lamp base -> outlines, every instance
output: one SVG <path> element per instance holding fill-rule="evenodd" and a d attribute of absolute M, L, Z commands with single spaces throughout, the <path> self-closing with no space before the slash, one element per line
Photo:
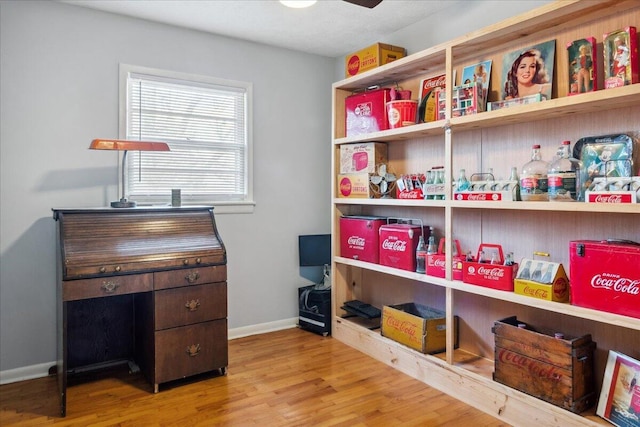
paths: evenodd
<path fill-rule="evenodd" d="M 123 198 L 118 201 L 114 201 L 109 205 L 113 208 L 129 208 L 136 207 L 136 202 L 134 201 L 128 201 L 127 199 Z"/>

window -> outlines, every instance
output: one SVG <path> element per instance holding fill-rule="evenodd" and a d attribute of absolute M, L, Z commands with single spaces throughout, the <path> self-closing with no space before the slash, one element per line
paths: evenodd
<path fill-rule="evenodd" d="M 128 153 L 125 178 L 128 197 L 140 204 L 168 204 L 171 199 L 171 189 L 181 189 L 182 204 L 242 205 L 252 206 L 252 159 L 250 122 L 252 85 L 248 83 L 175 73 L 121 64 L 121 137 L 132 140 L 161 141 L 168 143 L 171 152 L 142 152 L 132 151 Z"/>

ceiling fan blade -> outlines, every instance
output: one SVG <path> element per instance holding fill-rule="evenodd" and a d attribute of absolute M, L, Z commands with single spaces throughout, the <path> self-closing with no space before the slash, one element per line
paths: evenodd
<path fill-rule="evenodd" d="M 377 6 L 383 0 L 343 0 L 346 1 L 346 2 L 361 6 L 372 9 L 373 8 Z"/>

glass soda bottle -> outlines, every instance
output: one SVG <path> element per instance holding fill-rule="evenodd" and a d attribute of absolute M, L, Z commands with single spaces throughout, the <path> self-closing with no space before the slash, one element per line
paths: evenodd
<path fill-rule="evenodd" d="M 572 201 L 576 200 L 576 161 L 571 158 L 570 149 L 570 141 L 563 141 L 561 146 L 558 151 L 558 157 L 549 165 L 548 174 L 548 197 L 550 201 Z"/>
<path fill-rule="evenodd" d="M 432 190 L 429 186 L 433 184 L 434 184 L 435 178 L 435 172 L 432 168 L 431 170 L 427 171 L 426 186 L 426 190 L 424 194 L 424 198 L 427 199 L 431 200 L 435 198 L 435 196 L 431 194 L 431 190 Z"/>
<path fill-rule="evenodd" d="M 548 164 L 541 159 L 540 146 L 537 144 L 532 146 L 532 151 L 531 160 L 524 165 L 522 171 L 520 178 L 520 196 L 523 201 L 548 201 L 548 188 L 547 180 Z"/>
<path fill-rule="evenodd" d="M 444 166 L 438 166 L 433 168 L 434 169 L 436 174 L 435 177 L 434 184 L 444 184 L 445 182 Z M 445 198 L 444 194 L 437 194 L 434 198 L 438 200 L 444 200 Z"/>
<path fill-rule="evenodd" d="M 427 250 L 427 254 L 437 254 L 438 252 L 438 247 L 435 240 L 435 235 L 433 227 L 429 227 L 429 232 L 430 232 L 428 240 Z"/>
<path fill-rule="evenodd" d="M 416 273 L 426 273 L 426 268 L 427 248 L 424 239 L 423 235 L 420 235 L 418 244 L 416 250 Z"/>
<path fill-rule="evenodd" d="M 458 179 L 456 183 L 456 191 L 460 192 L 468 190 L 470 186 L 470 183 L 467 178 L 465 169 L 460 169 L 459 175 Z"/>

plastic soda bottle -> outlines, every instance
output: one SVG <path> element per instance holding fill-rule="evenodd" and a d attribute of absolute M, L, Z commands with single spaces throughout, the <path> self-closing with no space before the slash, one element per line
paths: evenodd
<path fill-rule="evenodd" d="M 572 160 L 570 152 L 570 141 L 563 141 L 561 146 L 558 151 L 559 156 L 549 165 L 548 174 L 548 196 L 550 201 L 574 201 L 576 198 L 576 164 L 577 160 Z"/>

